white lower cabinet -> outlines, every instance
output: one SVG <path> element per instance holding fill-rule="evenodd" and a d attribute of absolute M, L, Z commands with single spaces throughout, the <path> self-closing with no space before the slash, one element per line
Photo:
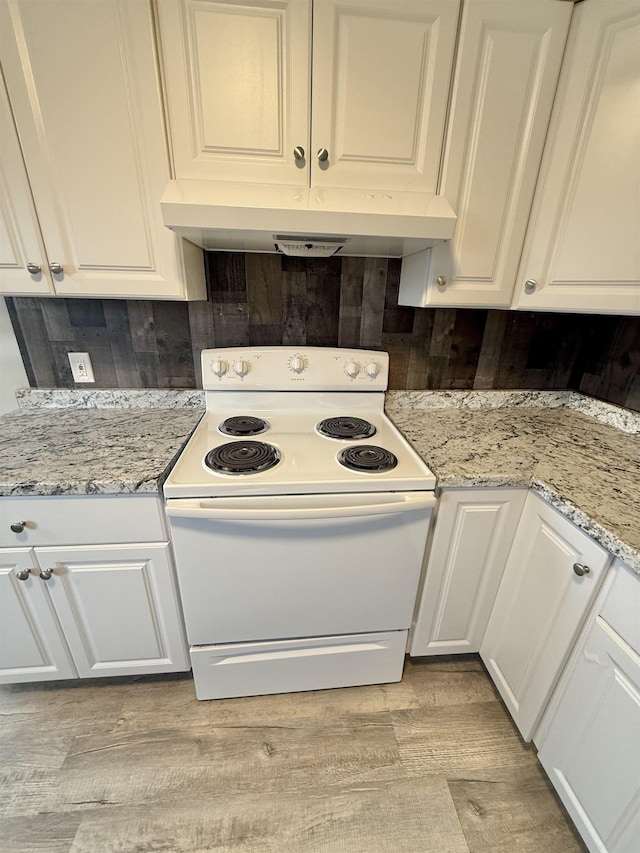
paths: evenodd
<path fill-rule="evenodd" d="M 88 545 L 58 544 L 52 533 L 52 547 L 36 545 L 42 531 L 48 529 L 47 510 L 53 518 L 74 498 L 16 500 L 2 505 L 3 541 L 12 535 L 32 547 L 0 549 L 0 680 L 4 683 L 72 678 L 184 671 L 190 668 L 169 542 Z M 94 511 L 93 526 L 102 530 L 102 538 L 113 539 L 125 533 L 105 511 L 112 503 L 101 498 L 86 497 L 82 502 L 83 511 Z M 143 532 L 155 531 L 158 499 L 123 496 L 119 498 L 137 518 Z M 79 539 L 92 532 L 97 541 L 101 534 L 90 527 L 79 532 Z M 23 531 L 11 533 L 9 520 Z"/>
<path fill-rule="evenodd" d="M 527 493 L 525 489 L 480 489 L 446 489 L 440 498 L 434 536 L 431 544 L 424 581 L 420 594 L 410 642 L 410 655 L 415 656 L 478 652 L 491 611 Z"/>
<path fill-rule="evenodd" d="M 11 683 L 34 681 L 45 681 L 77 677 L 77 672 L 73 663 L 60 625 L 53 611 L 50 599 L 38 575 L 39 571 L 31 548 L 19 549 L 0 549 L 0 683 Z"/>
<path fill-rule="evenodd" d="M 527 497 L 480 651 L 481 657 L 524 739 L 530 739 L 597 592 L 610 559 L 608 552 L 534 493 Z"/>
<path fill-rule="evenodd" d="M 546 730 L 540 745 L 539 759 L 590 851 L 601 853 L 636 853 L 640 848 L 640 646 L 637 641 L 640 630 L 640 580 L 619 562 L 612 573 L 613 582 L 606 592 L 604 606 L 598 608 L 570 663 L 567 675 L 559 689 L 557 699 L 543 723 Z M 632 616 L 632 621 L 625 620 L 625 612 Z"/>

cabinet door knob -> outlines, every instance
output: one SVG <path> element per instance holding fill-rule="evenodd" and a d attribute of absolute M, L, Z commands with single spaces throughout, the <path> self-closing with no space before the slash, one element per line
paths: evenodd
<path fill-rule="evenodd" d="M 590 568 L 586 565 L 577 562 L 573 564 L 573 569 L 575 574 L 580 577 L 590 573 Z"/>
<path fill-rule="evenodd" d="M 41 273 L 41 265 L 33 262 L 27 262 L 27 268 L 28 272 L 32 275 L 36 275 Z"/>
<path fill-rule="evenodd" d="M 296 161 L 299 161 L 304 160 L 305 154 L 304 148 L 300 146 L 296 146 L 294 149 L 294 157 Z"/>
<path fill-rule="evenodd" d="M 11 531 L 17 534 L 22 533 L 26 525 L 26 521 L 19 521 L 21 522 L 14 523 L 10 525 Z"/>
<path fill-rule="evenodd" d="M 436 281 L 437 285 L 441 287 L 445 287 L 447 284 L 447 280 L 446 276 L 442 275 L 438 276 Z"/>
<path fill-rule="evenodd" d="M 328 160 L 329 156 L 329 151 L 325 148 L 320 148 L 317 153 L 317 157 L 320 162 L 324 162 Z"/>
<path fill-rule="evenodd" d="M 529 294 L 534 292 L 537 286 L 538 282 L 533 279 L 529 279 L 525 281 L 524 288 L 525 292 Z"/>
<path fill-rule="evenodd" d="M 53 570 L 51 569 L 44 569 L 40 571 L 39 576 L 41 579 L 46 581 L 50 580 L 53 574 Z"/>
<path fill-rule="evenodd" d="M 23 569 L 16 572 L 16 577 L 21 581 L 25 581 L 29 578 L 31 571 L 31 569 Z"/>
<path fill-rule="evenodd" d="M 63 268 L 61 264 L 57 262 L 50 262 L 49 267 L 52 274 L 58 275 L 63 273 Z"/>

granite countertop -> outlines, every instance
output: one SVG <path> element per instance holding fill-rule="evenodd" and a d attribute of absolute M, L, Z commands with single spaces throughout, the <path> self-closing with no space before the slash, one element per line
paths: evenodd
<path fill-rule="evenodd" d="M 580 410 L 580 395 L 558 395 L 556 403 L 543 395 L 518 396 L 518 392 L 505 399 L 502 405 L 482 405 L 482 395 L 442 394 L 435 392 L 391 392 L 387 397 L 386 412 L 437 476 L 439 487 L 529 487 L 640 574 L 640 418 L 611 406 L 603 412 L 603 421 Z"/>
<path fill-rule="evenodd" d="M 204 406 L 166 408 L 24 408 L 0 417 L 0 495 L 8 496 L 77 494 L 158 493 L 172 464 L 201 417 Z"/>
<path fill-rule="evenodd" d="M 397 391 L 386 394 L 386 411 L 438 478 L 438 487 L 529 487 L 640 574 L 640 415 L 569 392 L 421 392 Z M 0 495 L 158 493 L 172 464 L 204 412 L 203 391 L 29 390 L 18 393 L 20 409 L 0 418 Z"/>

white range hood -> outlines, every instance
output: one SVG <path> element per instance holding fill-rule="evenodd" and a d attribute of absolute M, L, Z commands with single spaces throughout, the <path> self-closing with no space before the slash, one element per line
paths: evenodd
<path fill-rule="evenodd" d="M 161 204 L 164 223 L 178 234 L 204 249 L 249 252 L 273 252 L 280 251 L 301 256 L 314 256 L 335 254 L 392 257 L 403 257 L 431 247 L 435 241 L 451 239 L 456 223 L 456 215 L 445 198 L 431 193 L 418 192 L 327 188 L 307 188 L 270 184 L 253 184 L 181 179 L 170 181 L 162 197 Z"/>

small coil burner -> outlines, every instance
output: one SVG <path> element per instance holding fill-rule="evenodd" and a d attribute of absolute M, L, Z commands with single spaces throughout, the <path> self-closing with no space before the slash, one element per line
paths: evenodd
<path fill-rule="evenodd" d="M 351 470 L 372 473 L 377 473 L 387 471 L 396 467 L 398 463 L 397 457 L 386 449 L 373 445 L 357 445 L 343 449 L 338 455 L 338 461 L 345 467 Z"/>
<path fill-rule="evenodd" d="M 231 442 L 215 448 L 205 455 L 205 464 L 214 471 L 227 474 L 247 474 L 263 472 L 277 465 L 281 458 L 281 453 L 277 448 L 264 442 L 246 440 Z"/>
<path fill-rule="evenodd" d="M 316 425 L 316 429 L 320 434 L 332 438 L 346 440 L 360 440 L 372 437 L 376 432 L 376 428 L 369 422 L 360 418 L 347 416 L 324 419 Z"/>
<path fill-rule="evenodd" d="M 228 418 L 220 424 L 218 428 L 220 432 L 227 435 L 238 436 L 256 435 L 265 432 L 269 429 L 270 425 L 266 420 L 251 416 L 237 416 Z"/>

